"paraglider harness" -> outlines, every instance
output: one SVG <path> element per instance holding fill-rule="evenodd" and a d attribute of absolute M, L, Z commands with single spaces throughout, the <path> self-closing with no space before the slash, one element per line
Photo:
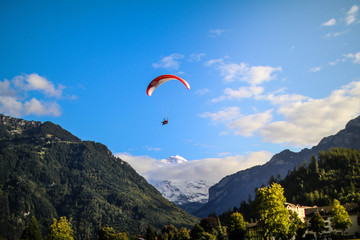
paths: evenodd
<path fill-rule="evenodd" d="M 165 119 L 160 123 L 163 125 L 169 124 L 168 123 L 168 119 L 166 118 L 167 119 L 163 118 Z"/>

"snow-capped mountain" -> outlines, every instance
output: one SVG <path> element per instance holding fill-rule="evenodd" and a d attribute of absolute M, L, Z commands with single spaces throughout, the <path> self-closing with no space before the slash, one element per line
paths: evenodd
<path fill-rule="evenodd" d="M 159 191 L 164 197 L 178 205 L 178 206 L 188 208 L 187 205 L 190 204 L 192 210 L 196 204 L 196 206 L 207 203 L 209 195 L 208 189 L 215 183 L 210 183 L 205 181 L 201 179 L 184 181 L 175 179 L 169 179 L 165 180 L 151 180 L 149 181 L 153 186 L 159 190 Z M 168 164 L 176 167 L 176 165 L 186 164 L 188 161 L 184 158 L 178 155 L 172 156 L 167 159 L 160 160 L 160 162 L 167 165 Z"/>
<path fill-rule="evenodd" d="M 160 162 L 168 164 L 180 164 L 188 162 L 186 159 L 178 155 L 174 156 L 170 156 L 168 159 L 164 159 L 160 160 Z"/>
<path fill-rule="evenodd" d="M 214 184 L 209 184 L 202 180 L 193 181 L 189 181 L 183 182 L 175 180 L 167 180 L 153 183 L 154 187 L 158 189 L 164 197 L 178 205 L 185 204 L 191 202 L 206 203 L 208 200 L 208 189 Z"/>

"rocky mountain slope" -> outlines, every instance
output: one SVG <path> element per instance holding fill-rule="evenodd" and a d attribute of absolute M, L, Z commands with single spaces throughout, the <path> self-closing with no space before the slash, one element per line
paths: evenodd
<path fill-rule="evenodd" d="M 77 239 L 88 239 L 96 237 L 98 229 L 103 226 L 110 226 L 119 231 L 126 231 L 131 234 L 143 233 L 149 224 L 159 229 L 166 225 L 173 224 L 177 226 L 192 226 L 197 223 L 198 219 L 179 208 L 174 204 L 162 197 L 160 193 L 133 169 L 130 165 L 120 159 L 113 156 L 106 146 L 90 141 L 82 141 L 71 133 L 50 122 L 43 122 L 28 121 L 0 115 L 0 238 L 11 239 L 19 239 L 22 231 L 31 216 L 35 216 L 44 235 L 55 217 L 65 216 L 71 221 Z"/>
<path fill-rule="evenodd" d="M 311 156 L 313 155 L 317 156 L 319 151 L 326 151 L 334 147 L 341 147 L 353 149 L 360 149 L 360 117 L 357 117 L 349 122 L 344 129 L 340 131 L 335 135 L 323 138 L 318 145 L 313 147 L 310 149 L 304 149 L 297 153 L 289 150 L 285 150 L 273 156 L 269 162 L 261 166 L 257 166 L 244 170 L 238 172 L 224 178 L 218 183 L 209 189 L 209 200 L 207 204 L 195 212 L 194 214 L 200 217 L 204 217 L 213 212 L 220 214 L 225 211 L 234 207 L 234 206 L 239 207 L 241 201 L 248 201 L 250 194 L 253 198 L 255 188 L 261 187 L 262 184 L 266 185 L 272 175 L 275 177 L 279 174 L 283 177 L 287 176 L 288 171 L 293 169 L 304 161 L 309 161 Z"/>

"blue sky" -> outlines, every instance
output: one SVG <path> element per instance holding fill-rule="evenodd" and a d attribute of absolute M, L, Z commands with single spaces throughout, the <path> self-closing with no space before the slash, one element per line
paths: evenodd
<path fill-rule="evenodd" d="M 173 155 L 181 155 L 192 163 L 193 169 L 209 169 L 204 175 L 222 166 L 218 176 L 210 181 L 216 181 L 222 176 L 250 166 L 268 161 L 272 155 L 286 148 L 296 151 L 315 145 L 324 137 L 335 133 L 345 127 L 346 122 L 360 114 L 360 1 L 264 1 L 208 1 L 6 1 L 0 1 L 0 113 L 29 120 L 53 121 L 82 139 L 100 142 L 108 146 L 110 150 L 128 160 L 142 175 L 154 171 L 159 161 Z M 190 83 L 191 89 L 187 90 L 180 82 L 171 81 L 158 88 L 151 97 L 146 95 L 147 84 L 154 78 L 163 74 L 176 74 Z M 169 125 L 161 126 L 162 117 L 169 117 Z"/>

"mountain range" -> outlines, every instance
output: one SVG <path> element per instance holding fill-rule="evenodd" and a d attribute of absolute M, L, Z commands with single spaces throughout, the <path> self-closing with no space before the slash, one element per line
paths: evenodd
<path fill-rule="evenodd" d="M 198 209 L 206 203 L 207 203 L 209 195 L 208 196 L 209 189 L 214 183 L 209 183 L 204 180 L 190 180 L 186 181 L 175 179 L 159 180 L 155 180 L 149 179 L 149 182 L 166 198 L 188 212 L 192 212 Z M 174 156 L 171 156 L 167 159 L 160 160 L 161 163 L 166 164 L 173 165 L 174 167 L 189 162 L 186 159 L 178 155 Z"/>
<path fill-rule="evenodd" d="M 96 238 L 98 230 L 103 226 L 111 226 L 118 232 L 125 231 L 131 234 L 144 233 L 147 227 L 151 225 L 159 230 L 165 225 L 173 224 L 178 227 L 182 226 L 190 227 L 197 223 L 199 219 L 179 208 L 173 203 L 167 200 L 126 162 L 114 156 L 105 145 L 91 141 L 83 141 L 54 123 L 31 121 L 9 117 L 0 114 L 0 239 L 19 239 L 22 232 L 31 216 L 35 216 L 39 222 L 40 230 L 45 235 L 53 219 L 64 215 L 69 219 L 75 232 L 77 239 L 87 239 Z"/>
<path fill-rule="evenodd" d="M 202 207 L 194 212 L 192 213 L 199 217 L 205 217 L 212 213 L 220 214 L 235 207 L 239 207 L 241 201 L 246 201 L 254 196 L 255 189 L 267 184 L 272 176 L 276 178 L 284 177 L 293 169 L 304 162 L 309 162 L 312 155 L 317 156 L 320 151 L 326 151 L 331 148 L 338 147 L 360 150 L 360 117 L 358 117 L 348 122 L 345 128 L 334 135 L 323 138 L 318 144 L 310 149 L 306 148 L 297 153 L 289 150 L 285 150 L 275 155 L 265 164 L 246 169 L 225 177 L 209 189 L 209 198 L 207 203 Z"/>

